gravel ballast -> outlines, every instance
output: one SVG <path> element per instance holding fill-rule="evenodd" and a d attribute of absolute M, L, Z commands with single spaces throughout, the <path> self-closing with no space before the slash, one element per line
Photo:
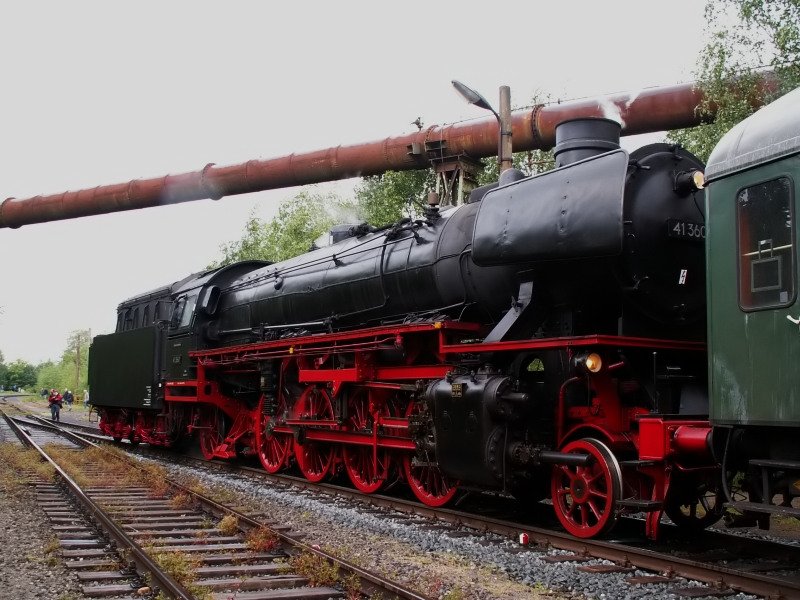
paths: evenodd
<path fill-rule="evenodd" d="M 636 598 L 679 598 L 666 592 L 671 588 L 698 584 L 678 579 L 670 584 L 632 587 L 625 582 L 626 577 L 644 572 L 597 575 L 578 572 L 574 563 L 549 563 L 542 560 L 544 554 L 521 546 L 505 538 L 468 533 L 463 537 L 452 537 L 429 521 L 398 514 L 393 519 L 365 505 L 353 505 L 293 489 L 285 489 L 254 478 L 208 472 L 202 469 L 172 465 L 168 468 L 175 477 L 195 478 L 238 493 L 271 521 L 288 525 L 305 535 L 304 542 L 317 545 L 359 565 L 411 586 L 427 596 L 444 600 L 475 599 L 549 598 L 558 599 L 585 598 L 606 600 Z M 16 547 L 11 552 L 7 537 L 15 535 L 13 507 L 7 506 L 0 520 L 3 550 L 0 566 L 0 590 L 9 589 L 5 578 L 9 572 L 22 583 L 33 583 L 37 580 L 29 574 L 17 576 L 16 560 L 25 561 L 25 552 Z M 59 564 L 52 568 L 37 561 L 32 564 L 33 573 L 41 579 L 40 572 L 54 571 L 53 579 L 59 582 L 57 589 L 62 595 L 20 593 L 12 597 L 27 598 L 82 599 L 64 584 L 69 576 Z M 40 511 L 25 510 L 25 503 L 16 506 L 29 519 L 39 515 L 40 548 L 44 548 L 53 537 L 48 533 L 46 520 Z M 36 527 L 27 524 L 15 532 L 19 536 L 37 531 Z M 89 416 L 81 410 L 65 415 L 82 422 Z M 38 542 L 22 540 L 20 548 L 35 548 Z M 754 597 L 741 594 L 727 597 L 735 600 L 744 600 Z"/>
<path fill-rule="evenodd" d="M 646 598 L 679 599 L 677 595 L 667 593 L 670 588 L 701 584 L 678 579 L 666 585 L 632 586 L 624 581 L 632 575 L 650 574 L 644 572 L 597 575 L 576 571 L 576 563 L 552 563 L 542 560 L 547 554 L 529 549 L 501 536 L 465 531 L 468 535 L 452 537 L 431 521 L 394 513 L 397 518 L 391 518 L 373 508 L 318 496 L 311 492 L 280 488 L 253 478 L 228 474 L 210 473 L 205 470 L 173 465 L 169 467 L 175 477 L 195 478 L 227 490 L 237 492 L 271 520 L 287 525 L 304 534 L 306 543 L 315 544 L 354 563 L 412 587 L 423 594 L 444 600 L 470 599 L 581 598 L 604 600 Z M 737 593 L 727 597 L 733 600 L 747 600 L 755 597 Z M 594 560 L 581 565 L 601 564 L 607 561 Z"/>
<path fill-rule="evenodd" d="M 58 600 L 81 600 L 85 598 L 75 576 L 64 567 L 56 540 L 48 520 L 38 505 L 33 488 L 25 487 L 17 489 L 0 488 L 0 590 L 0 597 L 17 600 L 35 599 Z"/>

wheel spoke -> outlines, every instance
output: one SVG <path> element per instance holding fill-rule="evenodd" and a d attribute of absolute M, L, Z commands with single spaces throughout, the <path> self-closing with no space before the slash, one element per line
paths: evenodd
<path fill-rule="evenodd" d="M 602 490 L 595 488 L 590 489 L 590 494 L 595 497 L 599 498 L 603 500 L 607 500 L 608 498 L 608 494 Z"/>
<path fill-rule="evenodd" d="M 578 475 L 578 473 L 571 470 L 568 466 L 564 465 L 558 465 L 558 467 L 563 474 L 567 477 L 570 483 L 576 479 Z"/>
<path fill-rule="evenodd" d="M 593 500 L 589 499 L 586 503 L 590 509 L 592 514 L 593 514 L 598 521 L 601 519 L 602 515 L 601 516 L 601 511 Z"/>

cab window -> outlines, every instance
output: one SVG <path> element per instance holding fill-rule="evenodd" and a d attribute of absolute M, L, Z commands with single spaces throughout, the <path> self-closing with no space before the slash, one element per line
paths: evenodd
<path fill-rule="evenodd" d="M 183 296 L 177 300 L 171 319 L 171 328 L 181 328 L 188 327 L 191 323 L 197 299 L 197 294 L 190 296 Z"/>
<path fill-rule="evenodd" d="M 191 323 L 192 317 L 193 317 L 198 296 L 196 294 L 187 298 L 185 307 L 182 316 L 181 315 L 180 327 L 188 327 Z"/>
<path fill-rule="evenodd" d="M 184 296 L 178 299 L 174 304 L 172 313 L 170 319 L 170 328 L 174 329 L 179 327 L 181 322 L 185 307 L 186 303 L 186 297 Z"/>
<path fill-rule="evenodd" d="M 737 203 L 739 273 L 739 302 L 742 310 L 755 310 L 787 306 L 794 301 L 796 290 L 792 181 L 787 177 L 781 177 L 743 189 L 738 193 Z"/>

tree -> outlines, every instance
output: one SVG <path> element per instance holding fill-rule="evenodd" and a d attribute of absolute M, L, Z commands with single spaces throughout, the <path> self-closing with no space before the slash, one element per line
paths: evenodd
<path fill-rule="evenodd" d="M 69 376 L 66 368 L 62 369 L 60 364 L 56 364 L 51 361 L 47 361 L 38 366 L 37 382 L 36 389 L 54 389 L 62 390 L 66 388 Z"/>
<path fill-rule="evenodd" d="M 89 330 L 75 330 L 70 333 L 67 342 L 67 346 L 62 355 L 61 363 L 68 371 L 69 375 L 68 384 L 64 387 L 71 388 L 76 392 L 86 387 L 88 380 L 88 351 L 91 340 L 91 334 Z"/>
<path fill-rule="evenodd" d="M 208 266 L 212 267 L 222 266 L 245 260 L 267 260 L 265 247 L 266 227 L 264 222 L 255 216 L 255 208 L 251 213 L 245 226 L 245 231 L 240 239 L 221 245 L 220 248 L 223 254 L 222 258 L 217 262 Z"/>
<path fill-rule="evenodd" d="M 308 251 L 314 241 L 327 231 L 348 212 L 348 207 L 336 194 L 324 194 L 314 193 L 304 190 L 288 202 L 281 204 L 277 216 L 269 223 L 264 240 L 265 251 L 272 261 L 282 261 Z"/>
<path fill-rule="evenodd" d="M 530 151 L 514 153 L 512 159 L 513 167 L 520 170 L 526 175 L 533 175 L 551 170 L 555 167 L 555 162 L 552 150 L 534 150 Z M 498 181 L 499 177 L 499 166 L 496 160 L 486 161 L 483 171 L 478 175 L 478 181 L 480 185 L 484 185 Z"/>
<path fill-rule="evenodd" d="M 35 380 L 36 388 L 55 389 L 62 391 L 69 389 L 77 394 L 88 387 L 88 352 L 91 341 L 91 334 L 89 330 L 75 330 L 70 333 L 67 339 L 65 348 L 59 363 L 48 361 L 37 366 Z"/>
<path fill-rule="evenodd" d="M 405 216 L 410 212 L 416 216 L 417 211 L 414 204 L 424 203 L 426 192 L 435 188 L 435 174 L 432 169 L 396 172 L 390 171 L 380 175 L 364 177 L 355 190 L 357 216 L 361 220 L 375 226 L 379 226 L 396 222 Z"/>
<path fill-rule="evenodd" d="M 4 356 L 1 350 L 0 353 L 0 389 L 4 389 L 7 385 L 7 374 L 8 368 L 4 362 Z"/>
<path fill-rule="evenodd" d="M 32 388 L 37 383 L 36 369 L 33 365 L 21 359 L 19 359 L 8 365 L 7 370 L 7 383 L 6 387 L 13 389 L 28 388 Z"/>
<path fill-rule="evenodd" d="M 695 128 L 673 132 L 667 137 L 672 141 L 679 143 L 705 161 L 718 141 L 731 127 L 751 114 L 757 101 L 768 102 L 800 85 L 800 0 L 708 0 L 706 6 L 706 19 L 709 24 L 710 38 L 699 57 L 696 78 L 705 98 L 698 110 L 707 116 L 713 106 L 717 108 L 714 122 Z M 765 66 L 771 67 L 777 76 L 777 89 L 770 93 L 761 92 L 756 84 L 758 79 L 756 70 Z"/>
<path fill-rule="evenodd" d="M 243 260 L 268 260 L 274 262 L 285 260 L 308 251 L 316 240 L 336 223 L 349 216 L 351 220 L 355 218 L 355 210 L 353 205 L 344 201 L 335 194 L 326 194 L 303 190 L 297 195 L 281 203 L 278 213 L 272 220 L 265 222 L 252 214 L 248 220 L 243 236 L 237 240 L 221 246 L 223 255 L 219 262 L 212 264 L 212 268 Z"/>

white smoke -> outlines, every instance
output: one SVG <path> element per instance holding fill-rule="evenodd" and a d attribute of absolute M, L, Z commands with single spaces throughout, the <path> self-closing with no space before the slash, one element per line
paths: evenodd
<path fill-rule="evenodd" d="M 598 106 L 602 113 L 603 117 L 617 122 L 624 128 L 625 124 L 619 106 L 608 98 L 605 97 L 598 100 Z"/>
<path fill-rule="evenodd" d="M 640 94 L 641 94 L 642 90 L 641 89 L 630 93 L 628 98 L 625 103 L 625 110 L 629 110 L 634 101 L 637 99 Z"/>

